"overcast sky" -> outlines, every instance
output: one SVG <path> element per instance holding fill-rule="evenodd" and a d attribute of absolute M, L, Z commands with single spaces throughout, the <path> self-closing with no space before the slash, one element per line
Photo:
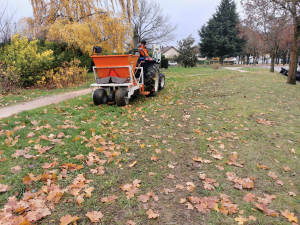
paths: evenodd
<path fill-rule="evenodd" d="M 172 42 L 167 45 L 176 47 L 177 41 L 187 37 L 191 34 L 196 40 L 196 45 L 199 41 L 198 29 L 200 29 L 202 25 L 206 23 L 212 15 L 212 14 L 216 12 L 216 8 L 222 0 L 160 0 L 156 0 L 161 6 L 163 10 L 164 14 L 169 15 L 173 24 L 177 24 L 178 26 L 176 33 L 176 39 Z M 32 16 L 32 8 L 30 4 L 30 0 L 0 0 L 0 2 L 7 2 L 8 6 L 9 6 L 17 11 L 16 15 L 17 19 L 24 17 Z M 241 9 L 239 6 L 239 1 L 236 0 L 238 13 L 240 13 Z"/>

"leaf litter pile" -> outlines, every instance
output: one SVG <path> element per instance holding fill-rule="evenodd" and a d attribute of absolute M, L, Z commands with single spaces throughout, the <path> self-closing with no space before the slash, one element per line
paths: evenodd
<path fill-rule="evenodd" d="M 170 68 L 167 72 L 167 86 L 155 97 L 140 97 L 134 100 L 127 107 L 105 106 L 94 106 L 89 95 L 62 103 L 29 111 L 1 120 L 0 139 L 0 224 L 72 224 L 91 223 L 114 224 L 285 224 L 298 224 L 300 204 L 299 179 L 299 132 L 296 125 L 300 122 L 298 114 L 299 109 L 298 86 L 292 87 L 285 85 L 282 76 L 261 71 L 253 71 L 244 76 L 236 72 L 223 70 Z"/>

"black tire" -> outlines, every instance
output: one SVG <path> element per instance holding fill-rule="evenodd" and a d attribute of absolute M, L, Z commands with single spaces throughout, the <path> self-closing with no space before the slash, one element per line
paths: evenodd
<path fill-rule="evenodd" d="M 159 65 L 155 63 L 148 65 L 148 68 L 145 79 L 145 85 L 147 90 L 150 90 L 150 94 L 155 96 L 157 94 L 159 86 Z"/>
<path fill-rule="evenodd" d="M 93 100 L 95 105 L 106 104 L 107 104 L 108 99 L 106 90 L 104 89 L 98 89 L 94 91 L 93 96 Z"/>
<path fill-rule="evenodd" d="M 159 90 L 162 90 L 164 88 L 165 84 L 165 75 L 162 73 L 160 73 L 159 76 Z"/>
<path fill-rule="evenodd" d="M 109 95 L 108 96 L 108 103 L 116 102 L 115 101 L 115 91 L 111 91 Z"/>
<path fill-rule="evenodd" d="M 128 104 L 129 103 L 129 99 L 127 97 L 126 99 L 128 91 L 125 89 L 119 89 L 116 91 L 115 98 L 116 104 L 119 106 L 124 106 Z"/>

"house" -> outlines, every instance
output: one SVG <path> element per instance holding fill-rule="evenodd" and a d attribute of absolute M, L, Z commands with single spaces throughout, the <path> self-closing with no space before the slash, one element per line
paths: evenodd
<path fill-rule="evenodd" d="M 172 46 L 169 46 L 165 47 L 161 47 L 161 53 L 163 56 L 164 54 L 166 58 L 168 59 L 172 59 L 175 57 L 173 56 L 178 56 L 179 54 L 179 52 Z"/>
<path fill-rule="evenodd" d="M 206 56 L 205 58 L 201 57 L 201 55 L 199 45 L 197 45 L 193 46 L 194 53 L 195 52 L 197 55 L 197 60 L 202 61 L 207 60 Z"/>

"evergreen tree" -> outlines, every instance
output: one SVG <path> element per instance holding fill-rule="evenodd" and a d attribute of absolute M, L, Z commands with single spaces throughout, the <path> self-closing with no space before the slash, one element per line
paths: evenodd
<path fill-rule="evenodd" d="M 188 37 L 189 38 L 183 39 L 177 42 L 179 55 L 174 57 L 174 60 L 181 64 L 186 68 L 187 67 L 194 67 L 196 66 L 197 58 L 197 54 L 194 50 L 192 46 L 194 44 L 195 40 L 190 34 Z"/>
<path fill-rule="evenodd" d="M 217 9 L 216 13 L 212 17 L 207 23 L 207 24 L 202 26 L 198 31 L 200 38 L 200 43 L 199 43 L 201 55 L 209 57 L 219 57 L 222 64 L 223 64 L 223 59 L 227 57 L 239 55 L 242 51 L 242 47 L 245 43 L 245 40 L 238 37 L 240 31 L 238 26 L 239 22 L 239 17 L 236 11 L 236 5 L 234 1 L 228 0 L 221 0 L 221 2 Z"/>

